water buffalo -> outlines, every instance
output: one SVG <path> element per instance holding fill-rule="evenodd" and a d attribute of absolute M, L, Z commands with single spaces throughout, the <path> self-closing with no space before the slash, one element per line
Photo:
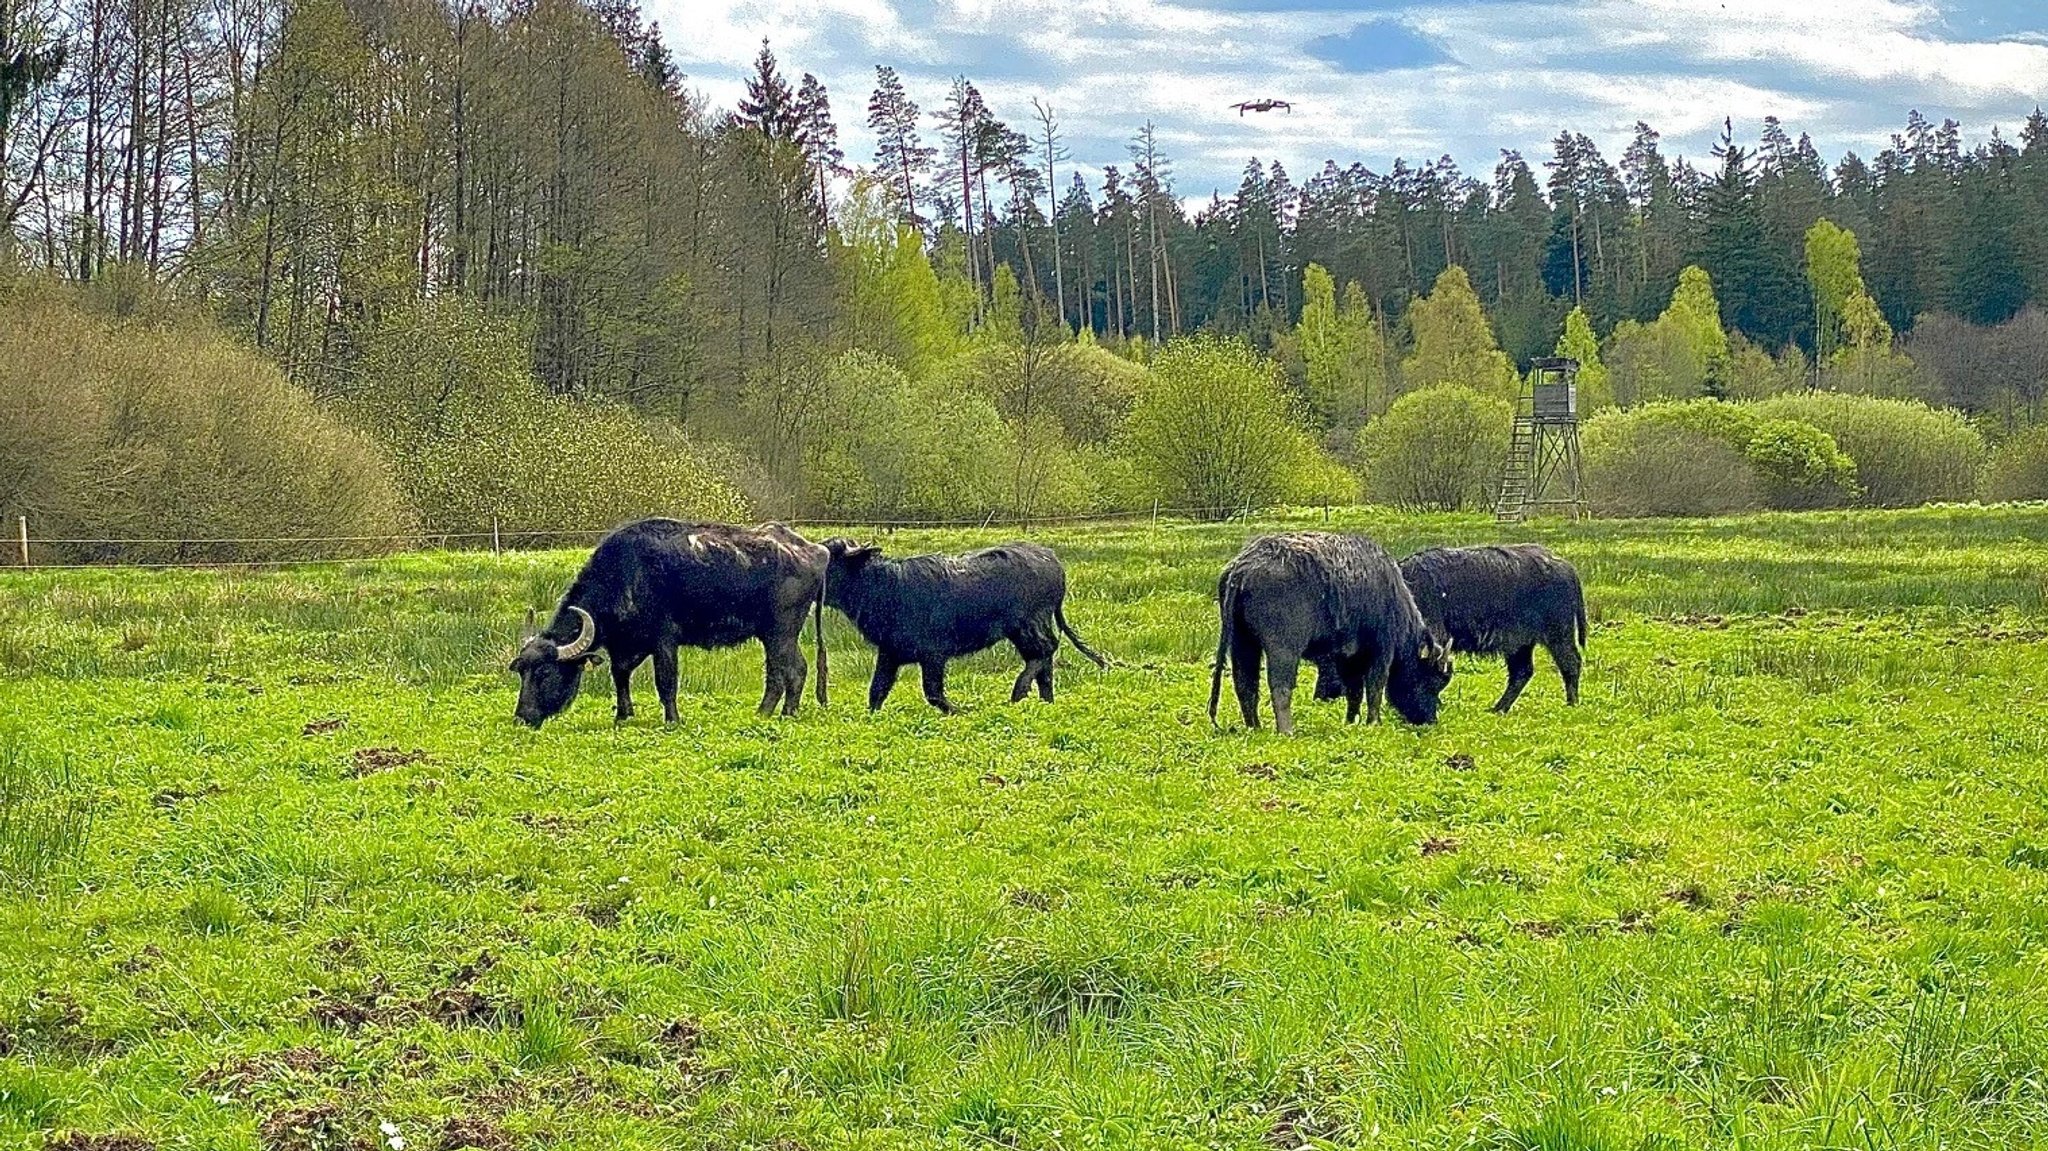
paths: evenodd
<path fill-rule="evenodd" d="M 1402 574 L 1433 634 L 1470 653 L 1504 655 L 1509 673 L 1506 688 L 1492 710 L 1507 713 L 1534 674 L 1533 651 L 1538 644 L 1547 649 L 1563 680 L 1568 704 L 1577 703 L 1582 664 L 1581 650 L 1587 638 L 1587 619 L 1580 580 L 1573 566 L 1539 545 L 1432 548 L 1414 554 L 1400 562 Z M 1335 666 L 1320 666 L 1316 698 L 1334 700 L 1343 688 Z"/>
<path fill-rule="evenodd" d="M 950 659 L 980 652 L 1007 638 L 1026 664 L 1013 685 L 1012 702 L 1024 699 L 1035 682 L 1043 700 L 1053 700 L 1053 662 L 1060 632 L 1099 667 L 1107 662 L 1077 635 L 1063 615 L 1067 576 L 1054 551 L 1041 545 L 1016 541 L 957 556 L 931 555 L 889 560 L 877 547 L 837 538 L 824 542 L 830 559 L 825 602 L 846 615 L 878 654 L 868 699 L 870 710 L 880 709 L 905 664 L 920 665 L 925 699 L 944 714 L 955 710 L 945 694 L 945 666 Z"/>
<path fill-rule="evenodd" d="M 1347 723 L 1356 721 L 1362 697 L 1368 704 L 1368 722 L 1378 722 L 1382 692 L 1404 720 L 1421 725 L 1436 721 L 1439 695 L 1452 674 L 1449 646 L 1434 642 L 1396 564 L 1376 543 L 1362 537 L 1303 531 L 1255 538 L 1224 568 L 1217 584 L 1221 629 L 1212 676 L 1210 715 L 1214 722 L 1226 656 L 1246 725 L 1258 727 L 1258 683 L 1261 658 L 1265 660 L 1277 731 L 1292 732 L 1291 696 L 1302 658 L 1330 665 L 1349 701 Z"/>
<path fill-rule="evenodd" d="M 677 647 L 719 648 L 758 638 L 766 651 L 766 689 L 758 711 L 767 716 L 780 704 L 787 715 L 796 713 L 808 670 L 798 641 L 807 609 L 817 616 L 818 702 L 826 702 L 828 675 L 822 628 L 823 586 L 828 560 L 825 549 L 776 522 L 757 528 L 652 518 L 620 527 L 600 542 L 568 590 L 548 627 L 525 639 L 509 669 L 522 677 L 516 718 L 536 728 L 569 706 L 579 690 L 583 672 L 602 648 L 611 655 L 618 721 L 631 718 L 630 674 L 651 655 L 656 688 L 668 723 L 677 721 Z"/>

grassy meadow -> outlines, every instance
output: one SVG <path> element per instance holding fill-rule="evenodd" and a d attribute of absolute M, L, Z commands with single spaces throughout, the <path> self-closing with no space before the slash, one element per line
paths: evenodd
<path fill-rule="evenodd" d="M 1547 658 L 1512 716 L 1491 715 L 1501 664 L 1463 660 L 1438 727 L 1344 727 L 1339 706 L 1299 702 L 1300 735 L 1212 729 L 1205 714 L 1216 571 L 1252 531 L 1275 524 L 1101 526 L 1033 532 L 1068 560 L 1073 625 L 1116 663 L 1105 673 L 1064 652 L 1057 703 L 1004 703 L 1015 666 L 1007 651 L 955 665 L 956 718 L 933 714 L 908 676 L 880 716 L 863 710 L 869 658 L 846 621 L 828 613 L 835 699 L 792 720 L 758 720 L 760 649 L 684 654 L 682 722 L 665 728 L 643 670 L 638 720 L 614 727 L 607 674 L 540 733 L 515 725 L 508 660 L 526 607 L 550 607 L 587 552 L 432 554 L 270 572 L 48 571 L 0 575 L 0 1147 L 89 1149 L 776 1148 L 2020 1148 L 2048 1139 L 2048 507 L 1495 527 L 1484 519 L 1338 515 L 1395 550 L 1513 536 L 1546 542 L 1581 568 L 1593 617 L 1584 704 L 1569 710 Z M 897 533 L 892 551 L 963 547 L 1016 532 Z"/>

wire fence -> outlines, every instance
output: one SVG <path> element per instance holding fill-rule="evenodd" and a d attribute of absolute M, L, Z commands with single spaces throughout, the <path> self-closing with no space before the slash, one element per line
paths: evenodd
<path fill-rule="evenodd" d="M 0 563 L 15 570 L 158 569 L 257 569 L 375 563 L 401 552 L 458 550 L 502 552 L 597 541 L 613 528 L 532 529 L 476 531 L 424 531 L 384 535 L 132 537 L 34 536 L 28 516 L 17 516 L 16 547 Z M 795 519 L 792 525 L 818 537 L 831 532 L 1056 527 L 1248 518 L 1266 509 L 1240 504 L 1203 507 L 1162 507 L 1061 515 L 990 514 L 978 517 L 873 519 Z M 191 554 L 213 550 L 275 549 L 279 554 L 255 557 Z M 89 549 L 108 558 L 76 559 L 74 549 Z M 317 555 L 313 552 L 353 549 L 353 554 Z M 173 558 L 134 558 L 169 552 Z"/>

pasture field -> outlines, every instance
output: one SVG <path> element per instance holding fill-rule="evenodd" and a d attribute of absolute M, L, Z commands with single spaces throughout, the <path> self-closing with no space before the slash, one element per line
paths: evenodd
<path fill-rule="evenodd" d="M 0 576 L 0 1146 L 83 1148 L 1299 1148 L 2023 1148 L 2048 1139 L 2048 507 L 1496 528 L 1484 519 L 1338 515 L 1398 553 L 1429 543 L 1532 537 L 1579 564 L 1593 616 L 1584 705 L 1568 710 L 1547 660 L 1512 716 L 1491 715 L 1501 664 L 1463 660 L 1436 728 L 1342 726 L 1340 706 L 1298 703 L 1299 736 L 1212 730 L 1205 715 L 1217 569 L 1258 525 L 1141 525 L 1034 532 L 1069 561 L 1073 624 L 1117 662 L 1106 673 L 1063 651 L 1057 704 L 1007 705 L 1008 653 L 957 665 L 951 688 L 966 714 L 937 717 L 907 681 L 879 717 L 863 711 L 868 659 L 846 621 L 828 613 L 835 700 L 791 720 L 757 720 L 760 650 L 684 654 L 682 723 L 664 728 L 643 671 L 640 719 L 614 727 L 606 675 L 540 733 L 514 725 L 508 659 L 525 608 L 551 606 L 586 553 L 434 554 L 271 572 L 31 572 Z M 955 548 L 1016 532 L 900 533 L 891 551 Z"/>

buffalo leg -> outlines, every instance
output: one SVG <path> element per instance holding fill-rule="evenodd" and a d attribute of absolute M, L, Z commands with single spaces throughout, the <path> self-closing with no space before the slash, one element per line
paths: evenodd
<path fill-rule="evenodd" d="M 1533 660 L 1533 646 L 1518 649 L 1508 653 L 1505 660 L 1508 673 L 1508 678 L 1505 690 L 1492 709 L 1496 713 L 1507 714 L 1532 677 L 1534 669 Z"/>
<path fill-rule="evenodd" d="M 1330 658 L 1314 660 L 1317 672 L 1313 698 L 1318 702 L 1331 701 L 1349 696 L 1349 683 L 1340 663 Z"/>
<path fill-rule="evenodd" d="M 1034 682 L 1038 684 L 1042 697 L 1051 702 L 1050 674 L 1052 655 L 1058 643 L 1050 634 L 1043 632 L 1020 632 L 1011 636 L 1011 641 L 1025 664 L 1014 684 L 1011 699 L 1013 703 L 1023 700 L 1029 693 Z"/>
<path fill-rule="evenodd" d="M 927 702 L 943 714 L 952 714 L 955 709 L 946 698 L 945 689 L 946 662 L 942 659 L 924 661 L 921 665 L 923 690 Z"/>
<path fill-rule="evenodd" d="M 1582 668 L 1582 657 L 1573 637 L 1568 635 L 1559 640 L 1553 640 L 1544 644 L 1559 671 L 1565 687 L 1568 705 L 1576 705 L 1579 697 L 1579 686 Z"/>
<path fill-rule="evenodd" d="M 622 723 L 631 719 L 634 714 L 630 684 L 631 676 L 645 657 L 636 655 L 628 657 L 615 657 L 611 669 L 616 695 L 615 720 Z"/>
<path fill-rule="evenodd" d="M 1340 686 L 1346 701 L 1346 724 L 1355 724 L 1358 720 L 1365 691 L 1366 675 L 1366 667 L 1351 664 L 1343 667 L 1339 673 L 1341 680 Z"/>
<path fill-rule="evenodd" d="M 764 694 L 757 708 L 757 715 L 765 717 L 773 714 L 782 697 L 785 672 L 778 642 L 774 637 L 763 636 L 761 641 L 764 649 Z"/>
<path fill-rule="evenodd" d="M 1264 654 L 1257 641 L 1240 630 L 1232 637 L 1230 658 L 1234 687 L 1246 727 L 1254 729 L 1259 727 L 1258 705 L 1261 663 Z"/>
<path fill-rule="evenodd" d="M 878 651 L 869 693 L 869 711 L 877 711 L 882 707 L 897 680 L 902 665 L 899 661 L 884 653 Z"/>
<path fill-rule="evenodd" d="M 665 721 L 672 724 L 679 721 L 677 706 L 678 666 L 677 649 L 672 643 L 660 643 L 653 653 L 654 677 L 657 694 L 662 704 Z"/>
<path fill-rule="evenodd" d="M 1368 725 L 1380 723 L 1382 705 L 1386 688 L 1391 671 L 1393 654 L 1391 649 L 1383 645 L 1373 647 L 1361 684 L 1366 704 Z"/>
<path fill-rule="evenodd" d="M 793 634 L 782 638 L 776 649 L 776 659 L 781 667 L 782 711 L 786 717 L 794 717 L 798 712 L 808 672 L 808 666 L 803 654 L 799 634 Z"/>
<path fill-rule="evenodd" d="M 1269 652 L 1267 675 L 1276 731 L 1283 735 L 1293 734 L 1291 699 L 1298 677 L 1300 657 L 1291 653 Z"/>

